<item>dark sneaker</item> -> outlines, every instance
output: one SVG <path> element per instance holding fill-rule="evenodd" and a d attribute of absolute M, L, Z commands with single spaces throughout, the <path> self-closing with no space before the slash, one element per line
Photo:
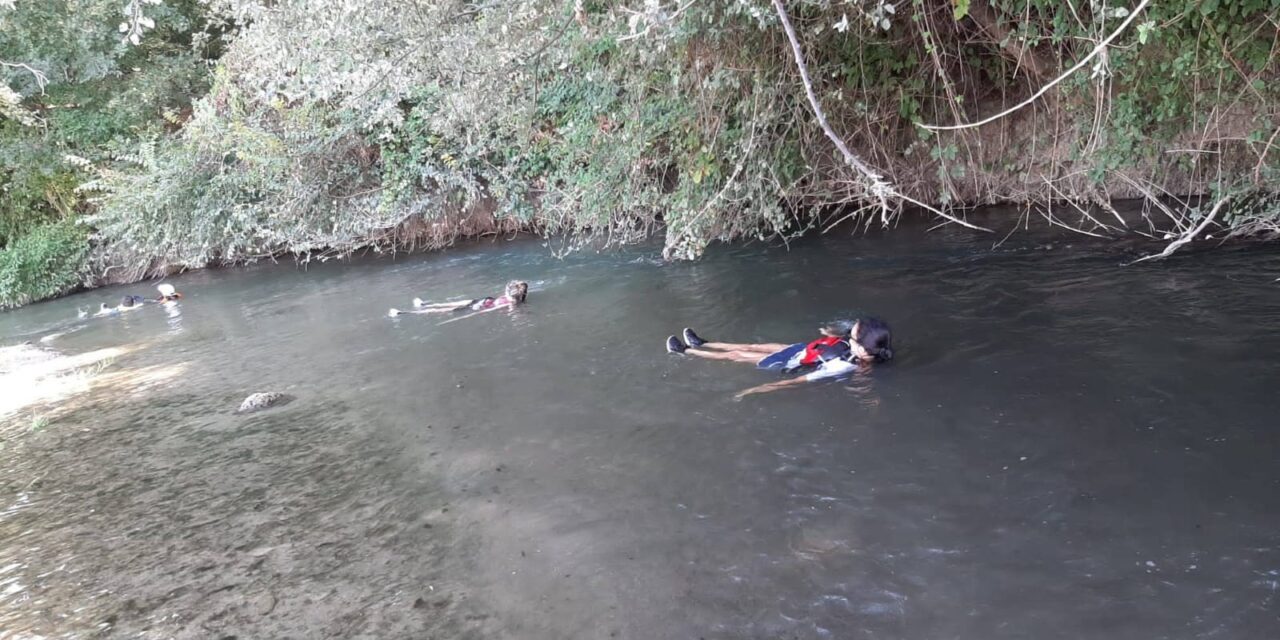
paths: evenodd
<path fill-rule="evenodd" d="M 675 336 L 669 336 L 666 343 L 666 348 L 670 353 L 683 354 L 687 347 Z"/>
<path fill-rule="evenodd" d="M 684 340 L 690 347 L 700 347 L 706 343 L 707 341 L 701 338 L 690 328 L 684 328 L 683 333 Z"/>

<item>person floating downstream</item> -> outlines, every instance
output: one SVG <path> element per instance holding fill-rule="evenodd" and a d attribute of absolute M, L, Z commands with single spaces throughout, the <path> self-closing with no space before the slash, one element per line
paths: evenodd
<path fill-rule="evenodd" d="M 488 297 L 440 303 L 428 303 L 418 298 L 414 298 L 413 303 L 415 308 L 411 310 L 390 309 L 388 315 L 394 317 L 403 314 L 440 314 L 467 311 L 482 313 L 495 310 L 513 308 L 524 302 L 527 297 L 528 289 L 527 282 L 513 280 L 507 284 L 503 295 L 496 297 Z"/>
<path fill-rule="evenodd" d="M 708 341 L 698 336 L 692 329 L 686 328 L 683 332 L 684 343 L 674 335 L 667 338 L 666 347 L 668 352 L 710 359 L 754 364 L 761 369 L 781 369 L 784 373 L 810 369 L 808 373 L 799 377 L 757 386 L 737 393 L 736 398 L 825 379 L 845 376 L 856 370 L 859 364 L 867 364 L 889 361 L 893 356 L 891 331 L 888 324 L 876 318 L 863 318 L 850 325 L 846 323 L 834 323 L 821 328 L 822 337 L 809 343 L 784 344 L 778 343 L 731 343 Z"/>
<path fill-rule="evenodd" d="M 141 296 L 127 295 L 122 298 L 120 305 L 116 309 L 121 312 L 135 310 L 142 307 L 147 300 Z"/>
<path fill-rule="evenodd" d="M 147 302 L 151 302 L 168 303 L 175 302 L 183 297 L 181 293 L 176 291 L 173 285 L 166 283 L 162 283 L 156 287 L 160 294 L 160 298 L 144 300 Z"/>
<path fill-rule="evenodd" d="M 94 313 L 95 317 L 117 314 L 126 311 L 136 310 L 149 303 L 159 303 L 166 304 L 173 303 L 182 298 L 182 294 L 175 289 L 173 285 L 165 283 L 156 286 L 160 294 L 158 298 L 151 299 L 136 295 L 125 295 L 118 306 L 113 307 L 105 303 L 101 304 L 99 310 Z M 83 318 L 88 317 L 89 313 L 86 309 L 78 309 L 78 317 Z"/>

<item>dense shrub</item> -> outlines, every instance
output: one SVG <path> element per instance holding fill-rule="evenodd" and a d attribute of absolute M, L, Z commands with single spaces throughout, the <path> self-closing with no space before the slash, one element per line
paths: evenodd
<path fill-rule="evenodd" d="M 98 224 L 146 251 L 197 262 L 327 246 L 345 250 L 378 236 L 376 227 L 421 219 L 430 227 L 454 225 L 450 212 L 467 207 L 490 210 L 494 218 L 550 233 L 569 232 L 570 243 L 630 242 L 662 228 L 671 257 L 696 257 L 710 241 L 798 232 L 814 219 L 804 213 L 866 203 L 862 186 L 834 152 L 813 118 L 772 3 L 765 0 L 498 3 L 438 2 L 406 12 L 403 0 L 370 0 L 356 13 L 342 0 L 277 4 L 251 0 L 220 0 L 212 6 L 241 25 L 221 62 L 225 73 L 178 141 L 160 142 L 157 153 L 179 155 L 139 174 L 115 173 L 98 184 L 106 195 Z M 1152 2 L 1105 54 L 1036 104 L 985 128 L 934 133 L 919 125 L 971 121 L 1018 102 L 1086 54 L 1128 16 L 1131 8 L 1040 0 L 811 0 L 785 3 L 796 25 L 818 96 L 839 135 L 903 193 L 938 206 L 1070 197 L 1098 202 L 1113 194 L 1226 192 L 1256 185 L 1274 172 L 1277 92 L 1276 39 L 1256 37 L 1280 16 L 1277 0 Z M 862 214 L 887 224 L 893 215 L 871 208 Z M 173 211 L 173 202 L 194 203 L 198 211 Z"/>
<path fill-rule="evenodd" d="M 72 221 L 60 221 L 39 226 L 0 249 L 0 308 L 10 308 L 62 294 L 79 285 L 84 277 L 88 247 L 86 229 Z"/>
<path fill-rule="evenodd" d="M 1 67 L 20 104 L 0 93 L 0 114 L 11 118 L 0 132 L 0 243 L 46 221 L 87 214 L 105 251 L 142 273 L 156 259 L 191 267 L 285 253 L 336 255 L 364 246 L 441 245 L 456 236 L 520 228 L 561 235 L 566 250 L 635 241 L 662 230 L 669 257 L 694 258 L 713 241 L 793 235 L 823 223 L 824 213 L 890 225 L 898 209 L 881 209 L 818 125 L 772 1 L 544 0 L 510 3 L 313 0 L 126 0 L 119 34 L 120 0 L 53 1 L 0 7 L 0 60 L 29 60 L 57 81 L 38 95 L 30 71 Z M 1280 165 L 1280 40 L 1268 36 L 1280 18 L 1280 0 L 1190 0 L 1066 3 L 1055 0 L 801 0 L 785 3 L 817 96 L 837 137 L 906 197 L 962 214 L 969 204 L 1067 199 L 1104 204 L 1112 196 L 1263 193 L 1273 193 Z M 977 129 L 935 130 L 923 125 L 973 122 L 1023 101 L 1089 55 L 1089 64 L 1013 114 Z M 1142 231 L 1154 237 L 1190 228 L 1202 210 L 1189 205 L 1152 219 Z M 1218 217 L 1240 234 L 1275 229 L 1271 206 Z M 1123 224 L 1084 215 L 1066 222 L 1094 234 L 1126 234 Z M 1106 49 L 1094 50 L 1124 22 L 1128 25 Z M 92 162 L 92 175 L 68 155 Z"/>
<path fill-rule="evenodd" d="M 208 84 L 206 57 L 218 53 L 205 36 L 204 7 L 196 0 L 82 0 L 51 0 L 0 4 L 0 75 L 7 87 L 0 94 L 0 130 L 0 248 L 4 253 L 4 281 L 0 288 L 0 304 L 10 305 L 51 296 L 82 282 L 85 255 L 89 249 L 89 229 L 73 223 L 91 210 L 82 188 L 98 169 L 112 167 L 121 152 L 132 152 L 140 140 L 161 136 L 179 124 L 193 96 L 203 93 Z"/>

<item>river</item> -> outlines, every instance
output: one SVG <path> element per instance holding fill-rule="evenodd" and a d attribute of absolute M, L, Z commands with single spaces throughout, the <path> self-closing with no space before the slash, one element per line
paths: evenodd
<path fill-rule="evenodd" d="M 1034 231 L 1001 237 L 905 223 L 888 232 L 716 247 L 699 263 L 662 265 L 657 246 L 556 258 L 539 240 L 486 241 L 431 255 L 385 256 L 301 268 L 291 263 L 197 272 L 170 279 L 186 296 L 176 308 L 149 307 L 117 317 L 75 321 L 75 308 L 151 289 L 147 284 L 92 291 L 0 315 L 4 344 L 62 333 L 45 344 L 66 354 L 109 353 L 87 373 L 95 379 L 57 404 L 24 406 L 10 417 L 0 461 L 0 638 L 76 637 L 165 638 L 966 638 L 1273 638 L 1280 634 L 1280 426 L 1275 395 L 1280 377 L 1280 252 L 1268 247 L 1221 248 L 1125 267 L 1136 249 Z M 850 379 L 734 400 L 733 393 L 777 377 L 750 367 L 669 355 L 662 340 L 688 325 L 717 340 L 787 342 L 812 339 L 820 322 L 869 313 L 894 326 L 896 359 Z M 526 306 L 446 324 L 426 316 L 386 317 L 411 299 L 494 294 L 513 277 L 532 283 Z M 283 407 L 244 416 L 232 411 L 255 391 L 282 391 L 297 398 Z"/>

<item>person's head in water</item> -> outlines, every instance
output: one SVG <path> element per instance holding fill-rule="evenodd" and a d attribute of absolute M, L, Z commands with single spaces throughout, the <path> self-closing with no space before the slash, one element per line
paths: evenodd
<path fill-rule="evenodd" d="M 893 358 L 891 329 L 884 321 L 870 317 L 861 319 L 853 325 L 851 332 L 852 339 L 850 342 L 853 355 L 860 360 L 871 362 L 884 362 Z"/>
<path fill-rule="evenodd" d="M 120 306 L 124 308 L 131 308 L 136 304 L 135 297 L 131 295 L 127 295 L 122 298 Z"/>
<path fill-rule="evenodd" d="M 528 287 L 527 282 L 521 281 L 511 281 L 506 285 L 505 292 L 506 297 L 517 303 L 523 303 L 527 297 Z"/>

